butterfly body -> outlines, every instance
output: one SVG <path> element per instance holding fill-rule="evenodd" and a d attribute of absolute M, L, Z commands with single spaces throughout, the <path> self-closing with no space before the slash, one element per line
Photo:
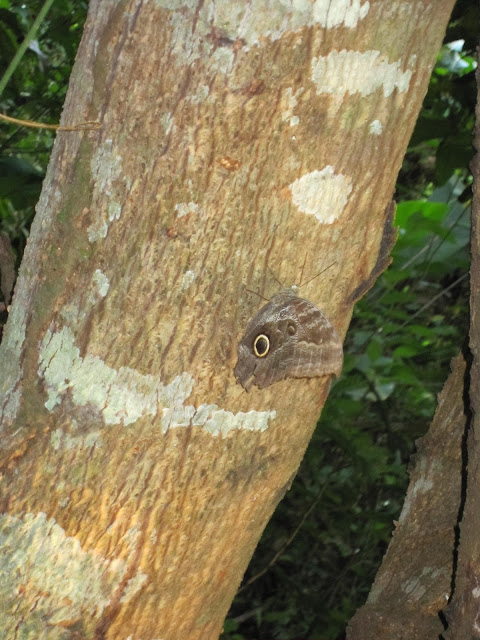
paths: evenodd
<path fill-rule="evenodd" d="M 343 362 L 342 343 L 332 324 L 314 304 L 298 296 L 291 290 L 284 290 L 277 294 L 249 321 L 243 337 L 238 346 L 238 360 L 234 370 L 234 374 L 238 382 L 248 391 L 253 383 L 260 388 L 264 388 L 287 377 L 302 378 L 318 377 L 332 374 L 338 376 L 341 370 Z"/>

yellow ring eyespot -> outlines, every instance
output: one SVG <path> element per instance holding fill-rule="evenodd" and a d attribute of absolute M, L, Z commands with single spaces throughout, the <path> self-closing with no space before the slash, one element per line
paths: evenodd
<path fill-rule="evenodd" d="M 269 353 L 270 347 L 270 342 L 267 336 L 263 334 L 259 334 L 254 341 L 253 347 L 255 355 L 260 358 L 265 357 Z"/>

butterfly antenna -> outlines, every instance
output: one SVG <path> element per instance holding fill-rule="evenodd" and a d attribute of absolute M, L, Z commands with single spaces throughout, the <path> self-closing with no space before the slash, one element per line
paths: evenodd
<path fill-rule="evenodd" d="M 336 264 L 336 261 L 335 261 L 314 276 L 306 281 L 302 286 L 304 286 L 311 282 L 327 270 L 335 264 Z"/>
<path fill-rule="evenodd" d="M 300 277 L 300 281 L 298 287 L 299 288 L 302 286 L 303 282 L 303 276 L 306 263 L 307 259 L 308 253 L 306 252 L 303 265 L 302 268 Z"/>
<path fill-rule="evenodd" d="M 246 288 L 246 292 L 247 291 L 257 296 L 263 300 L 267 302 L 269 302 L 269 300 L 257 292 Z"/>
<path fill-rule="evenodd" d="M 270 273 L 273 278 L 282 289 L 284 288 L 284 286 L 276 276 L 270 267 L 267 267 Z"/>

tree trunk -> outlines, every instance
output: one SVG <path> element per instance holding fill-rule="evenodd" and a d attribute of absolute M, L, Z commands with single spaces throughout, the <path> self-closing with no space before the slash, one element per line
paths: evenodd
<path fill-rule="evenodd" d="M 380 249 L 385 212 L 454 0 L 418 0 L 407 3 L 382 0 L 291 1 L 175 0 L 140 1 L 92 0 L 66 101 L 63 124 L 98 119 L 101 131 L 58 134 L 18 282 L 0 353 L 2 512 L 0 525 L 5 638 L 214 639 L 264 527 L 297 470 L 328 391 L 329 378 L 286 379 L 266 388 L 244 392 L 233 377 L 237 348 L 248 321 L 262 304 L 251 291 L 269 298 L 279 290 L 273 274 L 286 286 L 305 281 L 329 266 L 324 275 L 301 288 L 301 294 L 319 306 L 343 337 L 350 319 L 352 292 L 368 280 Z"/>
<path fill-rule="evenodd" d="M 453 581 L 454 589 L 453 597 L 445 612 L 449 625 L 445 640 L 458 640 L 480 638 L 480 546 L 479 542 L 480 508 L 480 328 L 479 320 L 480 312 L 480 127 L 480 74 L 477 68 L 477 96 L 475 138 L 475 146 L 477 153 L 472 163 L 473 185 L 471 243 L 472 260 L 470 274 L 471 293 L 470 300 L 470 328 L 469 343 L 472 359 L 469 375 L 470 387 L 465 389 L 469 397 L 470 421 L 468 433 L 465 473 L 466 477 L 466 495 L 461 515 L 459 548 L 455 550 L 458 557 L 458 569 Z"/>
<path fill-rule="evenodd" d="M 466 371 L 466 362 L 461 354 L 452 361 L 452 371 L 438 399 L 438 407 L 428 434 L 417 443 L 417 451 L 411 463 L 409 488 L 400 518 L 365 606 L 358 611 L 350 622 L 347 637 L 351 640 L 435 640 L 444 630 L 441 614 L 451 594 L 457 523 L 462 500 L 463 444 L 467 419 L 464 408 L 464 391 Z"/>

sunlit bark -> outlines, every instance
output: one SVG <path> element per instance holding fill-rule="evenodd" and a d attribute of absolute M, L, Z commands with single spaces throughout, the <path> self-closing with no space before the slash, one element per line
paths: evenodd
<path fill-rule="evenodd" d="M 343 336 L 350 320 L 349 296 L 370 274 L 380 247 L 385 212 L 451 10 L 452 0 L 398 2 L 383 0 L 290 1 L 92 0 L 62 119 L 65 124 L 97 119 L 100 131 L 58 133 L 1 348 L 0 399 L 2 433 L 1 594 L 7 638 L 215 639 L 260 534 L 298 467 L 328 391 L 329 379 L 285 380 L 262 390 L 243 392 L 233 377 L 237 346 L 247 322 L 262 304 L 252 290 L 269 299 L 279 289 L 273 274 L 286 286 L 305 282 L 326 267 L 331 267 L 299 291 L 320 307 Z"/>

